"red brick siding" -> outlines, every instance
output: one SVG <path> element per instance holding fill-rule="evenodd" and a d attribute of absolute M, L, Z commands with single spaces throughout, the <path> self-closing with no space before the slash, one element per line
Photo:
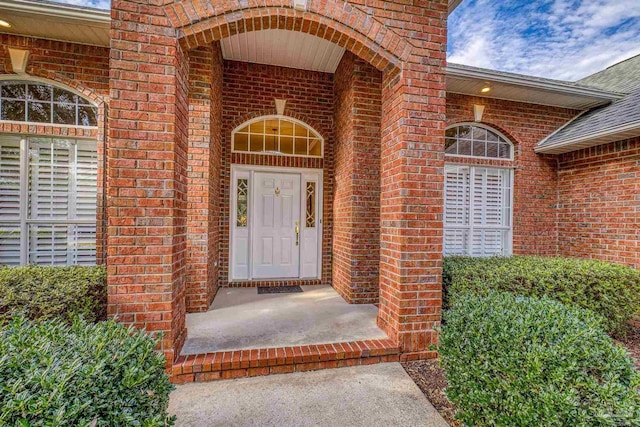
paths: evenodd
<path fill-rule="evenodd" d="M 558 178 L 559 182 L 559 254 L 565 256 L 600 259 L 640 268 L 640 247 L 639 240 L 640 212 L 640 138 L 626 140 L 564 154 L 559 156 Z"/>
<path fill-rule="evenodd" d="M 218 229 L 219 223 L 219 188 L 221 137 L 221 97 L 217 95 L 221 92 L 222 80 L 222 60 L 219 44 L 200 48 L 189 52 L 189 141 L 188 166 L 187 260 L 186 308 L 188 312 L 206 311 L 213 300 L 217 289 L 217 267 L 219 243 Z"/>
<path fill-rule="evenodd" d="M 346 52 L 335 74 L 335 112 L 336 134 L 335 159 L 335 183 L 333 203 L 334 221 L 333 250 L 333 286 L 349 303 L 378 303 L 378 272 L 380 244 L 379 235 L 380 213 L 380 159 L 381 73 L 373 67 L 351 53 Z"/>
<path fill-rule="evenodd" d="M 178 43 L 175 31 L 170 27 L 162 9 L 151 2 L 116 0 L 112 2 L 111 25 L 109 134 L 107 182 L 108 238 L 107 268 L 108 272 L 108 314 L 122 322 L 153 332 L 163 332 L 162 349 L 169 364 L 178 355 L 186 336 L 185 319 L 185 275 L 186 240 L 188 113 L 188 61 Z"/>
<path fill-rule="evenodd" d="M 333 79 L 332 74 L 264 65 L 230 61 L 224 61 L 222 134 L 223 138 L 223 173 L 221 177 L 222 201 L 221 216 L 220 285 L 228 286 L 229 234 L 230 170 L 231 164 L 246 164 L 291 167 L 320 168 L 324 170 L 323 233 L 322 242 L 323 260 L 321 281 L 302 281 L 306 284 L 331 284 L 331 255 L 332 215 L 331 207 L 333 166 Z M 276 113 L 274 99 L 287 99 L 285 114 L 301 120 L 316 129 L 325 140 L 324 159 L 231 153 L 231 133 L 234 128 L 249 119 L 254 117 Z M 275 285 L 280 283 L 264 282 L 259 285 Z M 251 287 L 259 284 L 252 282 Z"/>
<path fill-rule="evenodd" d="M 0 34 L 0 74 L 13 74 L 8 48 L 24 49 L 30 52 L 26 79 L 34 77 L 50 79 L 61 85 L 70 87 L 80 92 L 99 106 L 98 128 L 77 128 L 53 125 L 39 125 L 8 123 L 0 123 L 0 133 L 10 133 L 24 135 L 53 136 L 94 139 L 98 141 L 98 168 L 97 239 L 97 263 L 104 262 L 106 233 L 104 206 L 104 179 L 105 102 L 109 99 L 109 48 L 98 47 L 5 34 Z"/>
<path fill-rule="evenodd" d="M 556 157 L 536 154 L 534 150 L 537 143 L 576 115 L 578 111 L 561 108 L 462 95 L 450 93 L 447 97 L 447 126 L 462 122 L 473 122 L 473 104 L 485 105 L 482 122 L 505 134 L 514 145 L 515 161 L 487 161 L 447 156 L 446 161 L 453 163 L 466 163 L 514 167 L 513 254 L 528 254 L 552 256 L 557 254 L 558 243 L 557 212 L 557 179 L 556 174 L 557 162 Z"/>
<path fill-rule="evenodd" d="M 382 88 L 380 244 L 380 298 L 378 324 L 392 339 L 398 342 L 404 359 L 434 357 L 428 348 L 437 341 L 437 330 L 441 317 L 442 289 L 442 231 L 445 106 L 445 78 L 447 1 L 440 0 L 408 5 L 404 2 L 385 2 L 372 9 L 375 16 L 382 19 L 388 27 L 393 27 L 414 46 L 410 55 L 398 70 L 384 72 Z"/>
<path fill-rule="evenodd" d="M 445 75 L 447 0 L 436 0 L 408 5 L 405 1 L 388 1 L 374 5 L 333 0 L 310 3 L 307 12 L 294 11 L 291 4 L 228 2 L 219 8 L 208 8 L 190 0 L 164 4 L 161 11 L 152 1 L 114 0 L 112 14 L 111 91 L 118 104 L 110 116 L 110 135 L 117 140 L 115 150 L 122 150 L 124 159 L 137 161 L 125 146 L 139 144 L 143 122 L 126 123 L 119 115 L 127 116 L 124 95 L 144 97 L 150 94 L 169 96 L 169 103 L 156 106 L 166 108 L 154 123 L 159 123 L 162 131 L 155 130 L 149 135 L 174 142 L 165 148 L 169 168 L 180 169 L 176 127 L 183 125 L 173 117 L 178 109 L 175 86 L 181 82 L 176 68 L 181 66 L 181 54 L 173 42 L 178 42 L 186 51 L 239 32 L 271 28 L 282 28 L 320 36 L 344 47 L 383 72 L 381 141 L 380 300 L 378 323 L 399 347 L 403 358 L 434 357 L 428 346 L 436 341 L 441 308 L 443 151 L 445 118 Z M 181 293 L 180 273 L 168 279 L 161 273 L 158 288 L 149 288 L 148 274 L 137 283 L 118 269 L 109 279 L 112 292 L 122 290 L 126 298 L 138 296 L 145 303 L 155 296 L 168 305 L 161 313 L 174 320 Z M 304 78 L 307 72 L 286 71 L 295 77 L 284 79 L 264 74 L 265 93 L 299 91 L 301 99 L 313 92 Z M 224 90 L 225 111 L 239 109 L 251 117 L 261 104 L 263 111 L 273 112 L 272 96 L 262 100 Z M 149 189 L 168 188 L 162 199 L 170 205 L 181 203 L 182 193 L 173 190 L 181 181 L 178 173 L 170 180 L 162 180 Z M 142 215 L 116 211 L 117 227 L 140 232 L 135 239 L 148 234 L 148 230 L 135 226 Z M 332 143 L 333 116 L 331 98 L 324 119 L 308 119 Z M 177 318 L 164 341 L 170 357 L 180 345 L 181 330 Z M 172 243 L 161 246 L 177 257 L 174 241 L 180 242 L 180 229 L 174 221 L 160 230 L 162 235 L 171 237 Z M 150 248 L 143 246 L 144 254 L 137 254 L 129 261 L 116 263 L 118 268 L 127 264 L 147 266 L 151 260 L 142 258 Z M 111 188 L 115 192 L 132 190 L 128 183 L 115 181 Z M 120 243 L 110 248 L 116 261 L 128 245 Z M 157 90 L 150 91 L 148 78 L 162 75 Z M 332 170 L 332 145 L 328 144 L 325 171 Z M 325 197 L 325 236 L 330 236 L 328 203 Z M 128 91 L 113 90 L 117 83 L 133 81 Z M 115 194 L 110 207 L 130 196 L 126 194 Z M 327 90 L 332 98 L 331 77 L 327 75 Z M 333 194 L 330 181 L 325 188 L 325 196 Z M 222 185 L 227 185 L 228 171 L 225 166 Z M 295 112 L 301 116 L 314 113 L 308 109 Z M 147 111 L 134 104 L 133 113 Z M 322 120 L 326 120 L 330 127 L 323 132 Z M 175 218 L 174 212 L 156 219 Z M 230 138 L 229 131 L 223 130 L 223 138 Z M 155 67 L 164 64 L 163 74 Z M 248 95 L 253 87 L 243 87 Z M 224 127 L 232 125 L 224 118 Z M 329 268 L 322 277 L 330 277 Z M 222 199 L 228 200 L 228 189 Z M 172 272 L 178 271 L 174 261 Z M 229 149 L 226 140 L 223 149 Z"/>

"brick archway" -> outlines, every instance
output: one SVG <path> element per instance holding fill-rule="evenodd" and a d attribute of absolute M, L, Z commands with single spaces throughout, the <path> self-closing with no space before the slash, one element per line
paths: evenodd
<path fill-rule="evenodd" d="M 269 0 L 262 2 L 251 0 L 247 4 L 243 2 L 228 2 L 219 7 L 205 7 L 197 0 L 186 0 L 166 5 L 163 9 L 176 31 L 184 50 L 197 48 L 238 33 L 271 29 L 280 29 L 305 33 L 322 38 L 348 50 L 381 71 L 388 72 L 398 67 L 409 58 L 413 47 L 402 37 L 373 17 L 341 0 L 331 0 L 321 3 L 311 1 L 308 12 L 301 12 L 294 9 L 291 1 L 286 4 Z"/>
<path fill-rule="evenodd" d="M 163 331 L 162 349 L 169 363 L 177 358 L 186 335 L 187 230 L 189 127 L 189 62 L 203 46 L 216 52 L 215 61 L 220 61 L 219 48 L 213 42 L 243 32 L 270 29 L 282 29 L 315 35 L 342 47 L 381 71 L 380 178 L 380 243 L 378 324 L 398 346 L 403 358 L 435 357 L 429 346 L 436 342 L 441 306 L 443 170 L 444 165 L 445 83 L 447 0 L 430 0 L 407 4 L 404 0 L 364 3 L 347 0 L 308 0 L 308 11 L 295 11 L 292 0 L 249 0 L 222 2 L 199 0 L 113 0 L 111 14 L 110 95 L 108 112 L 109 162 L 107 186 L 109 221 L 108 253 L 109 315 L 151 332 Z M 211 134 L 217 134 L 222 108 L 210 107 Z"/>

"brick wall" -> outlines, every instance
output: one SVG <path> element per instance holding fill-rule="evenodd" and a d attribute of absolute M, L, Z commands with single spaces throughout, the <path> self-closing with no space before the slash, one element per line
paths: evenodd
<path fill-rule="evenodd" d="M 188 124 L 188 58 L 179 44 L 175 30 L 171 27 L 162 8 L 152 2 L 121 0 L 113 0 L 112 7 L 110 65 L 110 102 L 108 116 L 109 145 L 106 153 L 108 161 L 107 178 L 108 250 L 107 254 L 108 314 L 120 321 L 153 332 L 164 332 L 161 348 L 168 362 L 172 362 L 180 351 L 186 335 L 185 314 Z"/>
<path fill-rule="evenodd" d="M 189 131 L 188 176 L 187 247 L 187 269 L 186 308 L 188 312 L 206 311 L 213 300 L 217 289 L 219 234 L 219 210 L 221 147 L 221 122 L 222 58 L 219 43 L 199 48 L 189 53 Z"/>
<path fill-rule="evenodd" d="M 63 126 L 1 123 L 0 132 L 5 133 L 85 138 L 97 140 L 98 163 L 97 210 L 97 244 L 96 257 L 98 263 L 103 263 L 105 254 L 106 224 L 104 201 L 105 173 L 104 174 L 105 109 L 109 94 L 109 48 L 91 46 L 5 34 L 0 34 L 0 74 L 13 74 L 8 48 L 24 49 L 30 52 L 26 79 L 34 77 L 47 79 L 76 90 L 98 105 L 98 125 L 97 129 L 77 128 Z"/>
<path fill-rule="evenodd" d="M 243 31 L 279 28 L 316 35 L 344 47 L 382 72 L 380 260 L 380 299 L 378 323 L 403 352 L 403 358 L 435 357 L 429 346 L 436 341 L 441 307 L 443 171 L 444 159 L 446 25 L 449 3 L 445 0 L 418 1 L 408 5 L 406 1 L 387 1 L 376 4 L 335 0 L 308 3 L 306 12 L 295 11 L 290 3 L 270 6 L 229 1 L 219 8 L 204 7 L 193 0 L 160 3 L 149 0 L 116 0 L 112 2 L 110 85 L 112 99 L 109 117 L 110 158 L 133 162 L 109 169 L 110 215 L 109 252 L 109 291 L 120 296 L 120 301 L 110 299 L 110 314 L 122 313 L 136 317 L 153 312 L 145 305 L 154 299 L 166 305 L 156 313 L 164 319 L 153 329 L 167 331 L 163 345 L 169 359 L 179 350 L 184 331 L 180 308 L 184 287 L 183 223 L 183 145 L 182 130 L 189 122 L 180 118 L 184 52 Z M 332 126 L 326 132 L 321 122 L 332 124 L 333 87 L 329 76 L 325 77 L 329 100 L 314 94 L 305 80 L 306 72 L 285 71 L 286 79 L 265 75 L 238 88 L 250 95 L 261 80 L 271 94 L 261 99 L 228 90 L 225 78 L 223 127 L 232 126 L 232 120 L 227 121 L 227 108 L 251 116 L 258 107 L 272 112 L 272 94 L 279 88 L 285 95 L 296 89 L 317 107 L 319 101 L 329 107 L 324 118 L 306 120 L 329 140 L 325 170 L 332 170 Z M 130 182 L 116 178 L 123 170 L 142 168 L 135 165 L 154 151 L 138 149 L 146 140 L 142 134 L 163 143 L 164 169 L 173 172 L 150 183 L 139 176 Z M 170 208 L 153 216 L 143 208 L 127 210 L 120 203 L 143 200 L 135 192 L 165 189 L 156 196 Z M 142 224 L 147 216 L 160 223 L 156 234 L 168 238 L 154 249 L 161 259 L 151 258 L 151 247 L 142 243 L 154 226 Z M 329 201 L 332 194 L 331 182 L 325 182 L 325 236 L 331 236 Z M 130 253 L 131 245 L 117 239 L 131 231 L 140 253 Z M 138 277 L 125 270 L 132 265 L 145 269 Z M 169 255 L 172 262 L 168 269 L 160 256 Z M 330 252 L 330 239 L 325 237 L 323 251 Z M 312 114 L 309 108 L 294 113 L 300 116 Z M 229 179 L 226 166 L 222 177 L 224 186 Z M 330 278 L 330 269 L 326 268 L 322 278 Z M 149 121 L 135 117 L 149 113 Z M 155 274 L 145 270 L 151 267 L 160 269 Z M 229 138 L 229 132 L 223 128 L 223 138 Z M 161 110 L 149 111 L 149 104 Z M 222 200 L 229 200 L 227 188 Z M 262 156 L 261 161 L 276 162 Z M 226 140 L 222 150 L 229 150 Z M 139 299 L 135 307 L 129 305 Z"/>
<path fill-rule="evenodd" d="M 601 259 L 640 268 L 640 240 L 639 236 L 640 214 L 640 138 L 635 138 L 559 155 L 558 179 L 559 195 L 559 254 L 565 256 Z"/>
<path fill-rule="evenodd" d="M 265 65 L 230 61 L 224 61 L 222 134 L 223 148 L 222 152 L 223 164 L 221 180 L 222 197 L 221 210 L 220 285 L 228 285 L 229 235 L 230 170 L 231 164 L 246 164 L 270 166 L 320 168 L 324 170 L 323 233 L 322 240 L 323 260 L 321 280 L 306 280 L 301 283 L 308 284 L 331 284 L 331 257 L 332 215 L 331 209 L 333 165 L 333 96 L 333 78 L 332 74 Z M 274 99 L 287 99 L 285 114 L 303 121 L 318 131 L 325 140 L 324 159 L 231 153 L 231 133 L 234 128 L 251 118 L 276 113 Z M 249 286 L 283 284 L 283 282 L 252 282 Z"/>
<path fill-rule="evenodd" d="M 513 254 L 556 255 L 558 247 L 557 208 L 557 179 L 556 175 L 557 161 L 556 156 L 537 155 L 533 150 L 537 143 L 576 115 L 578 111 L 561 108 L 478 97 L 474 97 L 450 93 L 447 97 L 447 126 L 462 122 L 473 122 L 473 104 L 485 105 L 482 123 L 494 128 L 507 136 L 514 145 L 514 161 L 465 159 L 447 155 L 447 162 L 514 167 Z"/>
<path fill-rule="evenodd" d="M 333 286 L 349 303 L 377 303 L 379 294 L 378 272 L 380 243 L 379 229 L 380 225 L 380 151 L 381 73 L 363 60 L 346 51 L 335 73 L 335 112 L 336 134 L 335 159 L 335 183 L 333 203 L 334 220 L 333 251 Z"/>

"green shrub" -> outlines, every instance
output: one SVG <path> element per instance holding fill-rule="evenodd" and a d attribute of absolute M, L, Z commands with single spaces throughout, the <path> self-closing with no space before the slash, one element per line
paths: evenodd
<path fill-rule="evenodd" d="M 132 425 L 147 426 L 171 425 L 174 421 L 166 416 L 169 393 L 172 387 L 165 372 L 165 358 L 155 350 L 157 341 L 140 331 L 126 328 L 112 321 L 89 323 L 77 318 L 70 325 L 59 319 L 50 321 L 34 322 L 16 315 L 0 332 L 0 425 L 33 426 L 88 426 L 95 420 L 98 426 Z"/>
<path fill-rule="evenodd" d="M 447 307 L 457 295 L 468 290 L 479 292 L 491 289 L 510 292 L 518 295 L 538 297 L 547 296 L 560 302 L 592 310 L 604 318 L 606 329 L 612 333 L 619 333 L 624 331 L 628 323 L 640 307 L 640 270 L 596 260 L 583 260 L 567 258 L 548 258 L 528 256 L 482 258 L 452 257 L 445 258 L 443 278 L 445 293 L 445 307 Z"/>
<path fill-rule="evenodd" d="M 444 316 L 446 321 L 441 334 L 439 352 L 449 386 L 446 390 L 447 397 L 458 406 L 458 418 L 470 426 L 640 426 L 640 374 L 634 370 L 631 358 L 622 347 L 614 343 L 601 326 L 599 317 L 587 310 L 567 306 L 548 298 L 540 299 L 490 291 L 483 295 L 469 293 L 456 297 L 451 309 Z"/>
<path fill-rule="evenodd" d="M 13 313 L 22 312 L 30 319 L 43 319 L 62 318 L 68 321 L 78 314 L 88 321 L 98 321 L 106 318 L 106 272 L 103 266 L 86 267 L 82 266 L 55 267 L 47 266 L 6 267 L 0 267 L 0 323 L 10 318 Z"/>

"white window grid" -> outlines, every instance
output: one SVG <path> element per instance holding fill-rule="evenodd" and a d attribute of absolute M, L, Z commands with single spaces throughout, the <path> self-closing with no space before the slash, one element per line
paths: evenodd
<path fill-rule="evenodd" d="M 322 158 L 324 153 L 324 140 L 317 131 L 302 121 L 287 116 L 275 115 L 258 117 L 243 123 L 232 131 L 232 152 L 239 153 L 247 153 L 261 155 L 272 155 L 298 157 Z M 291 124 L 294 129 L 293 135 L 285 135 L 281 134 L 280 130 L 283 123 Z M 247 145 L 246 149 L 240 149 L 236 143 L 236 135 L 247 136 Z M 278 120 L 277 132 L 268 133 L 267 130 L 266 121 Z M 282 142 L 286 138 L 292 138 L 292 152 L 284 152 Z M 260 141 L 261 145 L 260 150 L 251 150 L 252 142 L 252 137 L 258 137 L 253 139 L 253 141 Z M 264 131 L 253 131 L 251 126 L 262 122 Z M 305 147 L 304 152 L 297 150 L 298 141 L 305 143 Z M 315 147 L 315 144 L 320 144 L 319 154 L 311 154 L 311 150 Z M 267 149 L 267 142 L 272 137 L 273 149 Z M 303 129 L 305 134 L 296 134 L 299 129 Z"/>
<path fill-rule="evenodd" d="M 445 154 L 448 156 L 505 160 L 513 160 L 514 152 L 513 144 L 506 137 L 496 130 L 484 125 L 476 123 L 459 123 L 447 128 L 445 139 Z"/>
<path fill-rule="evenodd" d="M 88 100 L 67 90 L 48 84 L 37 82 L 26 82 L 11 80 L 0 81 L 0 120 L 5 121 L 11 121 L 46 124 L 67 125 L 87 127 L 97 127 L 98 109 Z M 3 102 L 19 102 L 24 103 L 24 120 L 6 119 L 4 116 Z M 49 119 L 46 121 L 36 121 L 30 120 L 29 113 L 30 104 L 38 104 L 47 105 L 49 109 Z M 74 112 L 74 122 L 56 121 L 55 106 L 72 108 Z M 46 88 L 49 92 L 49 99 L 40 99 L 30 98 L 29 93 L 29 86 L 37 86 Z M 9 86 L 22 86 L 24 91 L 24 96 L 20 97 L 5 96 L 3 88 Z M 97 123 L 81 123 L 80 109 L 89 109 Z M 67 97 L 68 101 L 55 100 L 55 92 L 64 94 Z"/>

